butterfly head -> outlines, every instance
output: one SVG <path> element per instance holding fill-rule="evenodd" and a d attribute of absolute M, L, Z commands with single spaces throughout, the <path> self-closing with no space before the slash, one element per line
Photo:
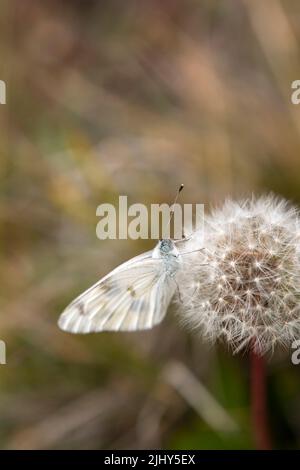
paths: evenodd
<path fill-rule="evenodd" d="M 164 239 L 160 240 L 157 246 L 160 256 L 163 257 L 167 256 L 172 255 L 177 257 L 179 253 L 174 243 L 175 242 L 170 239 Z"/>
<path fill-rule="evenodd" d="M 152 257 L 154 258 L 161 259 L 166 259 L 170 260 L 170 258 L 176 257 L 176 259 L 178 258 L 179 254 L 179 252 L 176 247 L 174 241 L 173 241 L 169 239 L 161 239 L 157 244 L 152 253 Z"/>
<path fill-rule="evenodd" d="M 172 240 L 168 239 L 161 239 L 159 242 L 159 249 L 162 255 L 166 255 L 170 253 L 175 247 L 175 246 Z"/>

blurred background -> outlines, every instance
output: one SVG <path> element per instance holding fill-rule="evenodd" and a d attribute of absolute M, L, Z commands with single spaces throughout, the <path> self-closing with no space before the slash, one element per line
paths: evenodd
<path fill-rule="evenodd" d="M 128 449 L 132 448 L 207 449 L 253 448 L 249 399 L 249 363 L 247 355 L 234 356 L 223 346 L 209 347 L 198 337 L 183 330 L 171 310 L 163 323 L 151 331 L 127 334 L 107 333 L 77 337 L 61 332 L 56 325 L 59 314 L 72 299 L 121 262 L 154 246 L 152 241 L 101 241 L 96 238 L 96 207 L 103 202 L 117 203 L 119 194 L 128 195 L 129 203 L 171 203 L 179 183 L 186 183 L 181 202 L 213 204 L 221 203 L 225 197 L 272 191 L 300 203 L 300 108 L 291 103 L 291 82 L 300 78 L 300 9 L 298 1 L 221 0 L 127 0 L 73 0 L 63 2 L 56 0 L 1 1 L 0 28 L 0 78 L 7 83 L 7 105 L 0 107 L 0 173 L 1 293 L 0 338 L 7 344 L 7 365 L 0 365 L 0 447 L 7 449 Z M 277 353 L 268 360 L 269 411 L 274 448 L 297 448 L 300 444 L 300 366 L 291 365 L 290 353 Z"/>

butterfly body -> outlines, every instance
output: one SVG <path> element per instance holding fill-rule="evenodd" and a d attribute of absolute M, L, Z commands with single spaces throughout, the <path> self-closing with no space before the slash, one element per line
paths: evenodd
<path fill-rule="evenodd" d="M 60 316 L 59 323 L 60 328 L 71 333 L 85 333 L 103 331 L 131 331 L 151 328 L 162 321 L 177 287 L 176 277 L 180 270 L 182 261 L 180 253 L 172 240 L 164 239 L 159 241 L 154 250 L 138 256 L 122 264 L 73 301 Z"/>
<path fill-rule="evenodd" d="M 169 239 L 161 239 L 153 251 L 152 256 L 153 259 L 161 259 L 163 263 L 166 275 L 171 277 L 175 276 L 179 268 L 182 261 L 180 254 L 173 241 Z"/>

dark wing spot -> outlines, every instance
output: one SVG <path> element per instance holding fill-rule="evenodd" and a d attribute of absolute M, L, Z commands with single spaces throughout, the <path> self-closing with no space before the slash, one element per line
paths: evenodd
<path fill-rule="evenodd" d="M 110 297 L 112 297 L 121 293 L 122 291 L 118 282 L 110 280 L 110 281 L 101 285 L 101 289 L 102 293 Z"/>
<path fill-rule="evenodd" d="M 81 316 L 84 316 L 86 312 L 85 313 L 84 305 L 81 301 L 78 305 L 79 313 Z"/>
<path fill-rule="evenodd" d="M 136 297 L 136 293 L 133 287 L 131 286 L 130 285 L 127 289 L 127 290 L 131 295 L 132 297 Z"/>
<path fill-rule="evenodd" d="M 108 293 L 112 288 L 112 286 L 106 283 L 105 285 L 104 282 L 101 286 L 101 290 L 105 293 Z"/>

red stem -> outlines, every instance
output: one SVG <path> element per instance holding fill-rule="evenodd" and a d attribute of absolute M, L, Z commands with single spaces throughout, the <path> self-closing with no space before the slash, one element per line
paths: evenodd
<path fill-rule="evenodd" d="M 271 441 L 268 423 L 267 411 L 266 388 L 266 371 L 264 358 L 258 355 L 252 349 L 251 354 L 251 396 L 252 418 L 252 422 L 256 447 L 260 450 L 271 450 Z"/>

